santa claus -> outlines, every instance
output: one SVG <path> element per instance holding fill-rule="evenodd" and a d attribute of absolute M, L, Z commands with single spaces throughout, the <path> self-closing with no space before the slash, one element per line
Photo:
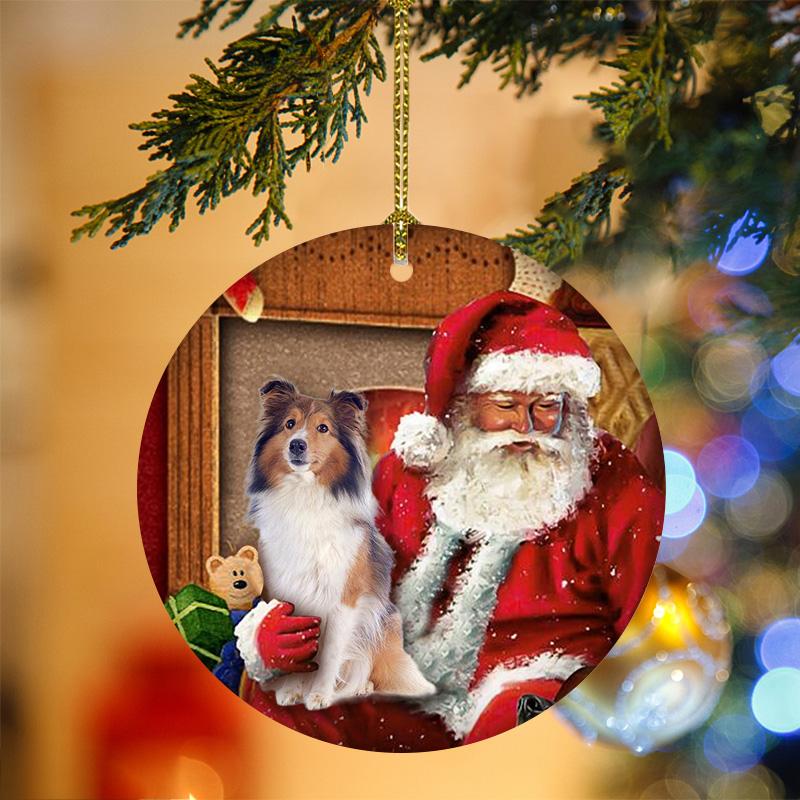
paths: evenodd
<path fill-rule="evenodd" d="M 628 622 L 646 586 L 655 559 L 663 521 L 664 498 L 645 473 L 634 454 L 610 434 L 594 427 L 587 401 L 600 390 L 601 371 L 573 323 L 556 309 L 523 295 L 503 290 L 475 301 L 447 317 L 433 334 L 426 362 L 426 412 L 402 417 L 389 452 L 376 467 L 373 486 L 380 508 L 377 525 L 395 552 L 394 597 L 403 617 L 406 648 L 438 690 L 434 696 L 414 703 L 372 699 L 316 711 L 276 705 L 273 693 L 261 690 L 257 679 L 273 669 L 311 670 L 320 620 L 294 616 L 288 603 L 276 606 L 263 620 L 244 656 L 252 677 L 243 680 L 242 695 L 265 714 L 318 739 L 370 750 L 420 751 L 473 742 L 513 728 L 521 712 L 527 717 L 558 699 L 604 657 Z"/>

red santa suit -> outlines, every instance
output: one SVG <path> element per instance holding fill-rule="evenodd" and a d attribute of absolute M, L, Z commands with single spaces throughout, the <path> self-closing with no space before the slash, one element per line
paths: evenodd
<path fill-rule="evenodd" d="M 376 524 L 395 552 L 394 596 L 404 621 L 405 647 L 438 690 L 435 696 L 417 702 L 371 699 L 309 712 L 303 706 L 277 707 L 273 693 L 245 678 L 242 696 L 265 714 L 318 739 L 369 750 L 412 751 L 435 749 L 481 740 L 514 727 L 520 698 L 531 693 L 552 702 L 604 657 L 627 624 L 642 595 L 654 563 L 663 521 L 664 499 L 631 451 L 608 433 L 590 428 L 591 446 L 581 491 L 564 511 L 527 530 L 508 532 L 490 522 L 485 532 L 456 513 L 449 519 L 435 488 L 437 465 L 447 458 L 452 445 L 448 414 L 458 394 L 493 391 L 562 392 L 582 403 L 599 390 L 600 372 L 573 324 L 557 310 L 522 295 L 500 291 L 469 305 L 446 318 L 433 335 L 426 365 L 426 413 L 403 417 L 390 451 L 375 468 L 373 489 L 381 510 Z"/>

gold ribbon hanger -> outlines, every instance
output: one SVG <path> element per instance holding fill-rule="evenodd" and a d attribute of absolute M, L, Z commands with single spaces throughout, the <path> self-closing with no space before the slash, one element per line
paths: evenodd
<path fill-rule="evenodd" d="M 409 280 L 413 273 L 413 268 L 408 259 L 408 237 L 410 224 L 418 224 L 418 220 L 409 212 L 407 203 L 408 189 L 408 138 L 409 116 L 409 82 L 408 15 L 412 0 L 388 0 L 394 9 L 394 88 L 393 111 L 394 139 L 394 211 L 386 218 L 385 224 L 393 224 L 393 261 L 390 273 L 393 278 L 401 282 Z"/>

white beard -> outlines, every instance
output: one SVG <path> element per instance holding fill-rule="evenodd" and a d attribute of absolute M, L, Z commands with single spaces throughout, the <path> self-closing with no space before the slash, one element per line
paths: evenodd
<path fill-rule="evenodd" d="M 520 541 L 534 538 L 570 515 L 591 485 L 590 463 L 595 449 L 596 432 L 585 413 L 574 409 L 569 413 L 559 437 L 538 434 L 522 435 L 514 431 L 485 432 L 468 424 L 455 424 L 452 448 L 430 478 L 426 492 L 437 520 L 456 531 L 470 531 L 472 537 L 505 535 Z M 520 453 L 508 450 L 505 445 L 527 440 L 537 443 L 535 450 Z"/>

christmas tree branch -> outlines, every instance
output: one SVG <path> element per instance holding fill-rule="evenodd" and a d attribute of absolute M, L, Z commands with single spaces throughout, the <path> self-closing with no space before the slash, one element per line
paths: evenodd
<path fill-rule="evenodd" d="M 500 75 L 500 87 L 513 87 L 519 95 L 535 92 L 548 65 L 581 54 L 597 58 L 626 35 L 613 60 L 604 63 L 617 71 L 616 81 L 581 98 L 603 114 L 598 129 L 607 152 L 599 166 L 547 200 L 534 222 L 504 238 L 552 267 L 581 256 L 588 242 L 599 244 L 592 251 L 609 266 L 619 262 L 610 252 L 627 247 L 662 248 L 678 263 L 723 252 L 734 221 L 739 235 L 788 242 L 776 258 L 797 259 L 800 209 L 800 20 L 792 2 L 766 4 L 704 0 L 664 3 L 503 0 L 422 0 L 410 6 L 412 43 L 425 51 L 423 59 L 458 56 L 463 64 L 460 86 L 469 82 L 484 62 Z M 184 92 L 171 97 L 173 105 L 132 128 L 143 132 L 151 159 L 167 162 L 139 189 L 114 200 L 85 206 L 74 214 L 87 218 L 72 236 L 116 235 L 115 248 L 149 231 L 165 216 L 174 230 L 184 217 L 190 192 L 202 213 L 241 188 L 266 195 L 265 207 L 247 230 L 259 244 L 275 224 L 290 224 L 285 205 L 286 182 L 298 164 L 338 158 L 353 127 L 357 134 L 365 118 L 361 100 L 374 78 L 385 79 L 385 66 L 373 32 L 381 18 L 392 31 L 386 0 L 282 0 L 269 5 L 252 32 L 228 46 L 208 77 L 194 76 Z M 198 15 L 181 22 L 179 36 L 198 36 L 218 22 L 224 29 L 252 11 L 256 0 L 202 0 Z M 695 73 L 707 53 L 712 59 L 703 94 L 693 97 Z M 607 236 L 613 197 L 626 197 L 615 236 Z M 279 24 L 291 12 L 291 23 Z"/>
<path fill-rule="evenodd" d="M 557 193 L 546 200 L 545 205 L 533 224 L 501 239 L 502 243 L 516 248 L 528 253 L 543 264 L 554 265 L 577 259 L 582 253 L 587 242 L 602 235 L 609 223 L 611 202 L 615 194 L 621 190 L 623 197 L 626 192 L 627 174 L 624 168 L 603 163 L 591 172 L 580 174 L 566 191 Z"/>
<path fill-rule="evenodd" d="M 268 238 L 271 225 L 291 224 L 285 208 L 286 181 L 299 163 L 338 158 L 348 138 L 349 125 L 354 124 L 357 136 L 366 118 L 360 95 L 369 93 L 373 79 L 385 80 L 386 66 L 373 30 L 386 1 L 360 2 L 303 0 L 294 3 L 293 27 L 280 27 L 276 17 L 287 5 L 278 3 L 256 26 L 253 32 L 227 46 L 218 66 L 207 60 L 213 79 L 195 75 L 184 92 L 170 97 L 174 106 L 154 113 L 151 120 L 131 125 L 148 139 L 139 149 L 150 150 L 150 160 L 166 159 L 171 165 L 149 177 L 143 187 L 120 198 L 86 206 L 73 213 L 89 219 L 72 233 L 75 241 L 85 234 L 93 237 L 106 225 L 106 235 L 122 234 L 111 247 L 122 247 L 135 236 L 147 234 L 161 218 L 168 216 L 173 231 L 184 217 L 190 190 L 202 213 L 236 191 L 250 186 L 254 195 L 266 193 L 266 206 L 247 230 L 257 244 Z M 204 3 L 205 16 L 195 24 L 195 30 L 209 25 L 224 3 Z M 237 12 L 243 9 L 244 3 L 233 3 Z"/>
<path fill-rule="evenodd" d="M 514 86 L 518 96 L 535 92 L 539 88 L 541 75 L 556 57 L 563 61 L 580 54 L 599 55 L 615 42 L 626 21 L 618 2 L 603 1 L 591 4 L 577 0 L 568 0 L 556 4 L 534 0 L 519 0 L 515 3 L 504 0 L 424 0 L 411 7 L 410 28 L 412 44 L 421 48 L 433 46 L 421 59 L 428 60 L 443 56 L 449 58 L 459 53 L 464 67 L 459 88 L 469 83 L 479 66 L 486 61 L 500 77 L 500 87 Z"/>
<path fill-rule="evenodd" d="M 639 33 L 629 35 L 616 59 L 602 63 L 618 70 L 621 76 L 610 86 L 580 97 L 602 113 L 604 118 L 597 131 L 617 153 L 624 152 L 629 140 L 637 130 L 647 129 L 645 151 L 636 155 L 637 160 L 647 158 L 656 145 L 671 146 L 670 109 L 693 86 L 696 68 L 703 62 L 697 45 L 713 36 L 717 13 L 711 4 L 700 2 L 691 9 L 673 11 L 665 4 L 657 4 L 654 19 Z M 502 241 L 519 248 L 551 267 L 580 256 L 587 241 L 598 240 L 609 227 L 612 200 L 617 189 L 623 189 L 621 197 L 633 192 L 629 169 L 624 166 L 611 167 L 605 162 L 592 172 L 580 175 L 567 191 L 550 197 L 534 223 L 505 237 Z"/>
<path fill-rule="evenodd" d="M 223 30 L 238 21 L 249 11 L 255 0 L 203 0 L 198 14 L 181 22 L 179 28 L 178 37 L 184 37 L 189 34 L 196 39 L 210 27 L 221 10 L 227 6 L 229 14 L 219 27 Z M 270 13 L 275 21 L 292 3 L 285 0 L 275 5 Z"/>
<path fill-rule="evenodd" d="M 604 122 L 599 133 L 618 144 L 624 145 L 637 126 L 649 122 L 655 122 L 655 129 L 650 141 L 651 148 L 660 143 L 669 148 L 672 142 L 669 127 L 671 105 L 683 96 L 687 90 L 694 87 L 696 70 L 704 61 L 697 44 L 710 38 L 714 28 L 699 25 L 696 12 L 684 13 L 670 11 L 666 4 L 657 4 L 655 21 L 639 34 L 632 36 L 621 46 L 619 55 L 615 60 L 600 62 L 620 71 L 620 77 L 612 85 L 578 98 L 588 101 L 589 105 L 603 113 Z"/>

